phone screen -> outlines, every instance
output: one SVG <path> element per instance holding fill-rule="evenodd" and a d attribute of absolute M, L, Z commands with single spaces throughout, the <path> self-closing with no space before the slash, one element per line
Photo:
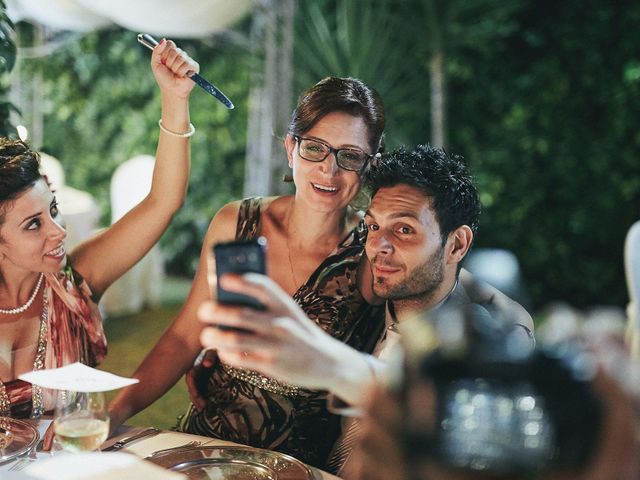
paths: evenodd
<path fill-rule="evenodd" d="M 225 243 L 219 243 L 213 246 L 213 251 L 215 256 L 216 268 L 216 273 L 218 278 L 226 273 L 257 273 L 266 274 L 266 239 L 260 236 L 258 239 L 250 241 L 237 241 Z M 220 282 L 218 280 L 216 293 L 218 303 L 246 306 L 257 309 L 264 310 L 264 305 L 253 297 L 240 293 L 227 291 L 220 286 Z"/>

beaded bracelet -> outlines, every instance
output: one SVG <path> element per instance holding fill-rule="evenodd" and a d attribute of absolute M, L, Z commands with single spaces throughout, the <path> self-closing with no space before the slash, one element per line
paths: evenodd
<path fill-rule="evenodd" d="M 162 119 L 159 119 L 158 123 L 160 130 L 170 135 L 183 138 L 187 138 L 192 136 L 195 132 L 195 128 L 193 124 L 189 122 L 189 129 L 187 132 L 183 133 L 175 132 L 165 127 L 162 122 Z"/>

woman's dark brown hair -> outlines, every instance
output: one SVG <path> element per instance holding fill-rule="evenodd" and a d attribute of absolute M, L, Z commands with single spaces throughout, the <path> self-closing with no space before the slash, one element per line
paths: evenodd
<path fill-rule="evenodd" d="M 358 79 L 352 78 L 326 77 L 301 95 L 296 108 L 293 112 L 287 134 L 302 136 L 312 128 L 321 118 L 330 113 L 340 111 L 362 118 L 368 129 L 368 134 L 370 153 L 374 154 L 380 151 L 382 147 L 382 139 L 385 123 L 385 116 L 383 103 L 377 92 Z"/>
<path fill-rule="evenodd" d="M 7 206 L 17 197 L 26 190 L 32 187 L 42 176 L 39 171 L 39 154 L 31 150 L 24 142 L 0 137 L 0 225 L 4 224 L 4 218 Z"/>

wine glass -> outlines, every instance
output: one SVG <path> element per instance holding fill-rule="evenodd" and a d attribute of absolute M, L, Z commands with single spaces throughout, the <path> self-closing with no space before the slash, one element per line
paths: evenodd
<path fill-rule="evenodd" d="M 59 390 L 57 397 L 54 419 L 54 429 L 56 442 L 65 450 L 71 452 L 95 451 L 106 440 L 109 430 L 109 417 L 107 412 L 105 396 L 103 392 L 78 392 L 66 390 Z"/>

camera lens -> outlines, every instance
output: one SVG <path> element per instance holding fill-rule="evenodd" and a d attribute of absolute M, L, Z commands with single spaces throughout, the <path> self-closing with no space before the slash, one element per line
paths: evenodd
<path fill-rule="evenodd" d="M 509 471 L 518 468 L 535 468 L 544 464 L 551 458 L 553 451 L 553 431 L 548 417 L 545 413 L 543 399 L 535 395 L 531 387 L 525 383 L 512 385 L 503 385 L 481 379 L 463 379 L 452 382 L 444 388 L 443 399 L 444 412 L 440 424 L 440 454 L 445 463 L 455 467 L 476 470 Z"/>

